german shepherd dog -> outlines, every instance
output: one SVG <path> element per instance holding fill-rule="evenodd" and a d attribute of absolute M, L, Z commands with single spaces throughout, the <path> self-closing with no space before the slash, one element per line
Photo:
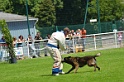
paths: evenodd
<path fill-rule="evenodd" d="M 64 57 L 63 61 L 62 59 L 62 64 L 64 62 L 69 64 L 73 66 L 72 67 L 66 74 L 70 73 L 73 69 L 75 74 L 76 73 L 79 67 L 84 67 L 82 66 L 88 65 L 90 67 L 94 66 L 94 71 L 96 71 L 96 67 L 99 71 L 100 69 L 101 68 L 97 66 L 95 57 L 99 57 L 100 55 L 100 53 L 97 54 L 93 56 L 89 56 L 79 57 L 74 57 L 68 56 L 70 57 Z M 75 70 L 74 71 L 74 69 L 75 69 Z"/>

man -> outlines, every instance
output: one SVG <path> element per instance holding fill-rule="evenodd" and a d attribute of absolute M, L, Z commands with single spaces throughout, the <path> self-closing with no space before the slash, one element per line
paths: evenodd
<path fill-rule="evenodd" d="M 67 28 L 64 28 L 63 32 L 56 32 L 52 33 L 52 34 L 49 40 L 48 39 L 47 48 L 50 54 L 54 61 L 52 71 L 52 75 L 58 76 L 60 74 L 64 74 L 63 70 L 62 72 L 63 66 L 62 62 L 61 64 L 62 59 L 59 49 L 64 50 L 66 49 L 65 38 L 68 34 L 69 32 L 69 28 L 65 27 Z"/>
<path fill-rule="evenodd" d="M 0 45 L 6 46 L 5 45 L 6 43 L 5 38 L 3 35 L 2 38 L 0 40 Z"/>
<path fill-rule="evenodd" d="M 40 36 L 40 32 L 37 32 L 37 33 L 34 39 L 35 39 L 35 43 L 34 44 L 36 49 L 40 49 L 40 40 L 42 40 L 42 37 Z M 40 56 L 40 51 L 38 50 L 36 50 L 36 53 L 39 58 Z"/>
<path fill-rule="evenodd" d="M 81 36 L 83 44 L 83 48 L 82 51 L 85 51 L 85 47 L 86 37 L 86 31 L 83 27 L 81 31 Z"/>
<path fill-rule="evenodd" d="M 1 37 L 0 42 L 5 42 L 5 39 L 3 35 L 2 38 Z"/>

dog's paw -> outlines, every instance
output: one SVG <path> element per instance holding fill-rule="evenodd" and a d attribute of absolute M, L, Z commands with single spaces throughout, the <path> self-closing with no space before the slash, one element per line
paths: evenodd
<path fill-rule="evenodd" d="M 100 68 L 98 68 L 98 71 L 100 71 Z"/>
<path fill-rule="evenodd" d="M 69 74 L 67 71 L 65 74 Z"/>

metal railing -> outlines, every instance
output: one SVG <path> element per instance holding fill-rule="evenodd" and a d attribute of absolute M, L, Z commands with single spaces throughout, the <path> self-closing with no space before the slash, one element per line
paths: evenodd
<path fill-rule="evenodd" d="M 102 49 L 116 48 L 123 47 L 124 45 L 124 31 L 119 31 L 117 32 L 111 32 L 105 33 L 95 34 L 87 35 L 86 40 L 85 51 L 101 50 Z M 16 55 L 17 57 L 21 57 L 23 55 L 25 57 L 29 58 L 36 57 L 49 56 L 49 54 L 46 49 L 46 45 L 48 40 L 46 39 L 42 39 L 44 40 L 35 40 L 31 43 L 33 44 L 29 44 L 29 42 L 27 41 L 21 44 L 23 45 L 20 47 L 16 47 L 15 49 Z M 82 38 L 78 37 L 73 37 L 72 39 L 66 40 L 67 50 L 65 51 L 61 51 L 61 54 L 74 53 L 78 52 L 82 52 L 82 47 L 83 49 L 82 42 Z M 7 60 L 8 56 L 7 47 L 5 44 L 6 43 L 0 43 L 0 61 L 4 61 Z M 118 39 L 118 33 L 122 32 L 120 33 L 122 33 L 122 43 L 120 46 Z M 35 42 L 39 41 L 38 42 L 38 43 Z"/>
<path fill-rule="evenodd" d="M 98 50 L 104 49 L 115 48 L 123 47 L 124 45 L 124 31 L 117 31 L 119 32 L 115 32 L 101 33 L 97 34 L 85 35 L 87 36 L 86 39 L 85 47 L 85 51 L 89 51 Z M 74 37 L 70 40 L 66 40 L 67 47 L 67 51 L 65 51 L 69 53 L 82 52 L 83 44 L 82 46 L 83 42 L 82 38 L 76 37 Z M 122 39 L 121 44 L 122 42 L 121 46 L 118 40 L 118 33 L 122 32 L 120 33 L 122 33 Z"/>
<path fill-rule="evenodd" d="M 5 42 L 0 42 L 0 61 L 7 61 L 9 56 L 9 53 L 7 51 L 7 46 Z"/>

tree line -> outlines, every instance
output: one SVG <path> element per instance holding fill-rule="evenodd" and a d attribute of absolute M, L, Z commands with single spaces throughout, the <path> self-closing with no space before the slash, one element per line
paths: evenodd
<path fill-rule="evenodd" d="M 87 0 L 27 0 L 28 2 L 28 12 L 29 16 L 35 17 L 39 19 L 38 23 L 38 27 L 42 27 L 55 26 L 68 25 L 83 24 L 84 20 L 85 12 L 86 10 Z M 123 18 L 124 18 L 124 0 L 89 0 L 88 7 L 88 11 L 87 18 L 86 22 L 88 23 L 90 19 L 98 19 L 97 6 L 97 1 L 99 1 L 100 17 L 101 22 L 103 22 L 115 20 L 119 20 Z M 8 13 L 12 13 L 22 15 L 26 15 L 26 0 L 0 0 L 0 5 L 1 3 L 0 10 Z"/>

